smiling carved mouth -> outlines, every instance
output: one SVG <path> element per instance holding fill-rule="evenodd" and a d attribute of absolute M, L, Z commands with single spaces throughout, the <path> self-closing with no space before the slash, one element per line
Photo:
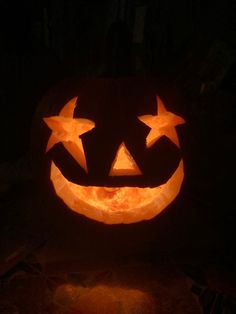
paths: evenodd
<path fill-rule="evenodd" d="M 84 215 L 89 218 L 109 224 L 130 223 L 151 219 L 158 214 L 174 200 L 178 194 L 184 177 L 183 164 L 182 159 L 177 169 L 169 180 L 164 184 L 154 188 L 126 187 L 114 187 L 84 186 L 75 184 L 67 180 L 56 165 L 52 161 L 51 168 L 51 180 L 57 194 L 71 210 Z"/>

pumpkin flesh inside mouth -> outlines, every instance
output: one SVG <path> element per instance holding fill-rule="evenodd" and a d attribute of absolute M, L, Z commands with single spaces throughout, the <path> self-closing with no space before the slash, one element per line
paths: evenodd
<path fill-rule="evenodd" d="M 66 179 L 53 161 L 51 165 L 51 180 L 57 194 L 69 208 L 78 213 L 83 214 L 89 218 L 104 222 L 109 224 L 122 223 L 130 223 L 150 219 L 157 215 L 173 201 L 178 194 L 184 177 L 183 164 L 182 159 L 178 167 L 170 179 L 164 184 L 157 187 L 150 188 L 128 187 L 114 187 L 86 186 L 79 185 L 71 182 Z"/>

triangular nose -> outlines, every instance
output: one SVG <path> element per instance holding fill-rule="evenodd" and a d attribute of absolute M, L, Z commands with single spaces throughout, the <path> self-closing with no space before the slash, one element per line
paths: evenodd
<path fill-rule="evenodd" d="M 130 153 L 126 147 L 124 143 L 122 143 L 119 147 L 115 158 L 112 164 L 109 174 L 109 176 L 118 176 L 141 175 L 142 173 L 138 166 L 132 157 Z"/>

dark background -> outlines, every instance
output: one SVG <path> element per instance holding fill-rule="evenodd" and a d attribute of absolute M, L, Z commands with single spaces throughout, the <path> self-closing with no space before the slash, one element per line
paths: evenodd
<path fill-rule="evenodd" d="M 32 117 L 40 100 L 47 90 L 52 86 L 69 77 L 88 77 L 111 76 L 115 73 L 106 69 L 106 43 L 109 26 L 119 18 L 127 23 L 131 34 L 132 60 L 134 67 L 125 75 L 148 75 L 157 80 L 156 87 L 167 97 L 173 98 L 173 105 L 180 107 L 180 112 L 187 122 L 183 135 L 183 151 L 187 157 L 185 161 L 187 175 L 182 197 L 186 205 L 166 219 L 161 231 L 167 226 L 169 231 L 165 237 L 166 244 L 179 254 L 211 255 L 228 267 L 235 267 L 235 199 L 235 130 L 236 81 L 235 66 L 236 24 L 236 5 L 234 1 L 186 0 L 174 1 L 149 0 L 137 1 L 117 1 L 68 0 L 34 1 L 26 0 L 17 2 L 0 0 L 0 88 L 1 120 L 0 125 L 1 147 L 1 163 L 16 162 L 29 150 Z M 6 225 L 3 214 L 2 225 Z"/>
<path fill-rule="evenodd" d="M 167 1 L 120 1 L 120 10 L 118 1 L 29 1 L 25 0 L 16 3 L 12 1 L 0 1 L 0 34 L 1 86 L 0 90 L 1 112 L 1 161 L 15 160 L 24 154 L 29 144 L 30 124 L 32 116 L 42 95 L 54 84 L 65 78 L 73 75 L 84 76 L 97 76 L 102 75 L 104 66 L 106 37 L 109 26 L 119 17 L 127 22 L 130 29 L 134 51 L 135 74 L 144 73 L 150 73 L 159 78 L 168 77 L 168 82 L 173 81 L 175 86 L 179 83 L 178 90 L 182 98 L 191 95 L 191 101 L 187 100 L 190 115 L 199 120 L 203 110 L 212 111 L 211 120 L 216 119 L 225 121 L 230 115 L 228 111 L 232 109 L 234 76 L 233 72 L 235 40 L 235 5 L 233 1 L 195 1 L 190 3 L 182 0 L 177 2 Z M 194 106 L 205 86 L 213 93 L 217 93 L 217 100 L 203 108 L 203 104 Z M 13 127 L 8 124 L 10 120 Z"/>

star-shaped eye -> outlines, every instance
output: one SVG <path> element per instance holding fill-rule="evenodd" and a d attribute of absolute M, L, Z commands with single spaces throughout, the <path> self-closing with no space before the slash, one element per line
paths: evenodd
<path fill-rule="evenodd" d="M 185 120 L 179 116 L 174 114 L 174 113 L 167 111 L 161 99 L 157 96 L 157 115 L 145 115 L 138 117 L 138 119 L 147 125 L 151 129 L 146 139 L 146 144 L 148 148 L 152 146 L 160 137 L 165 136 L 169 138 L 178 148 L 179 146 L 179 142 L 177 133 L 175 127 L 178 125 L 185 123 Z"/>
<path fill-rule="evenodd" d="M 91 120 L 80 118 L 73 118 L 74 110 L 76 106 L 77 101 L 77 97 L 75 97 L 66 104 L 60 112 L 58 116 L 54 116 L 42 119 L 52 131 L 52 133 L 49 139 L 47 144 L 46 151 L 47 152 L 56 144 L 62 142 L 65 148 L 80 165 L 87 173 L 87 165 L 84 151 L 82 141 L 80 137 L 83 134 L 89 131 L 95 127 L 95 123 Z"/>

